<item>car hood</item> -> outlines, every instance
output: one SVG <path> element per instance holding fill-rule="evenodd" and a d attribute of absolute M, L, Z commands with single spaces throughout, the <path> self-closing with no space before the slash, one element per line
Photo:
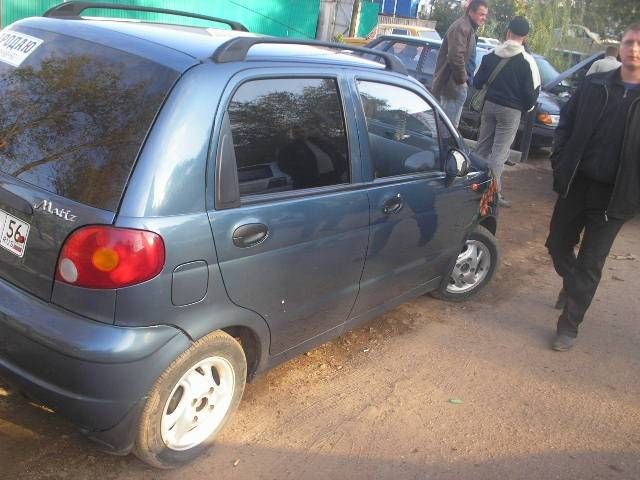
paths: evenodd
<path fill-rule="evenodd" d="M 604 52 L 600 52 L 594 54 L 568 69 L 559 74 L 559 75 L 549 82 L 547 84 L 543 85 L 542 90 L 550 90 L 572 75 L 577 71 L 583 68 L 589 68 L 590 65 L 597 60 L 604 58 Z"/>
<path fill-rule="evenodd" d="M 560 96 L 546 91 L 542 90 L 539 95 L 538 100 L 538 110 L 548 113 L 552 115 L 557 115 L 560 113 L 560 109 L 562 105 L 567 100 Z"/>

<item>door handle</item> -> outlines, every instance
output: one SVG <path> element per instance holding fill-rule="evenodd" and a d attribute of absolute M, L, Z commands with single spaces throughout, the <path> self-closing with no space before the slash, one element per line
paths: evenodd
<path fill-rule="evenodd" d="M 269 231 L 266 225 L 259 223 L 253 223 L 240 226 L 235 229 L 232 236 L 234 245 L 241 248 L 245 248 L 258 245 L 264 241 L 268 236 Z"/>
<path fill-rule="evenodd" d="M 386 215 L 394 214 L 397 213 L 403 208 L 404 202 L 400 194 L 396 194 L 396 195 L 386 201 L 383 206 L 383 213 Z"/>

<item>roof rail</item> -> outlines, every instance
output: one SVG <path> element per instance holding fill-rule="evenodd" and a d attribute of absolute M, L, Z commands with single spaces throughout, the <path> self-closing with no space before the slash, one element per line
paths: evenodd
<path fill-rule="evenodd" d="M 304 40 L 274 37 L 236 37 L 225 42 L 216 49 L 211 58 L 217 63 L 225 63 L 244 60 L 246 57 L 250 48 L 257 44 L 283 44 L 315 46 L 340 50 L 347 50 L 364 54 L 369 54 L 377 56 L 383 59 L 387 70 L 403 74 L 408 74 L 406 68 L 397 57 L 391 54 L 377 50 L 349 45 L 330 42 L 310 40 Z"/>
<path fill-rule="evenodd" d="M 43 14 L 44 17 L 57 18 L 80 17 L 81 13 L 90 8 L 123 10 L 167 14 L 185 17 L 201 19 L 219 23 L 223 23 L 230 26 L 232 30 L 248 32 L 248 30 L 243 24 L 230 20 L 187 12 L 173 10 L 153 7 L 126 5 L 96 2 L 80 1 L 69 1 L 53 7 Z"/>

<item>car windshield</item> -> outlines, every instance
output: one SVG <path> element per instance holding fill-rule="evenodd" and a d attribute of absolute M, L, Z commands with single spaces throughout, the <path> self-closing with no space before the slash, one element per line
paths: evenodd
<path fill-rule="evenodd" d="M 539 69 L 541 77 L 542 85 L 545 85 L 556 78 L 560 74 L 546 58 L 539 56 L 534 56 Z"/>

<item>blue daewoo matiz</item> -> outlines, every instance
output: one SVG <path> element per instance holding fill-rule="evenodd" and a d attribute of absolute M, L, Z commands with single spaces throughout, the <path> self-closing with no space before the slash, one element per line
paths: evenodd
<path fill-rule="evenodd" d="M 474 158 L 429 93 L 390 54 L 318 42 L 255 36 L 233 21 L 227 30 L 80 17 L 92 3 L 67 2 L 39 17 L 19 21 L 0 32 L 0 323 L 0 375 L 28 395 L 74 421 L 89 436 L 114 453 L 134 453 L 152 465 L 166 468 L 186 463 L 208 447 L 239 404 L 246 380 L 410 299 L 429 292 L 440 298 L 462 301 L 489 283 L 497 264 L 495 185 L 481 159 Z M 347 50 L 378 55 L 383 64 L 350 54 Z M 113 6 L 125 10 L 150 8 Z"/>

